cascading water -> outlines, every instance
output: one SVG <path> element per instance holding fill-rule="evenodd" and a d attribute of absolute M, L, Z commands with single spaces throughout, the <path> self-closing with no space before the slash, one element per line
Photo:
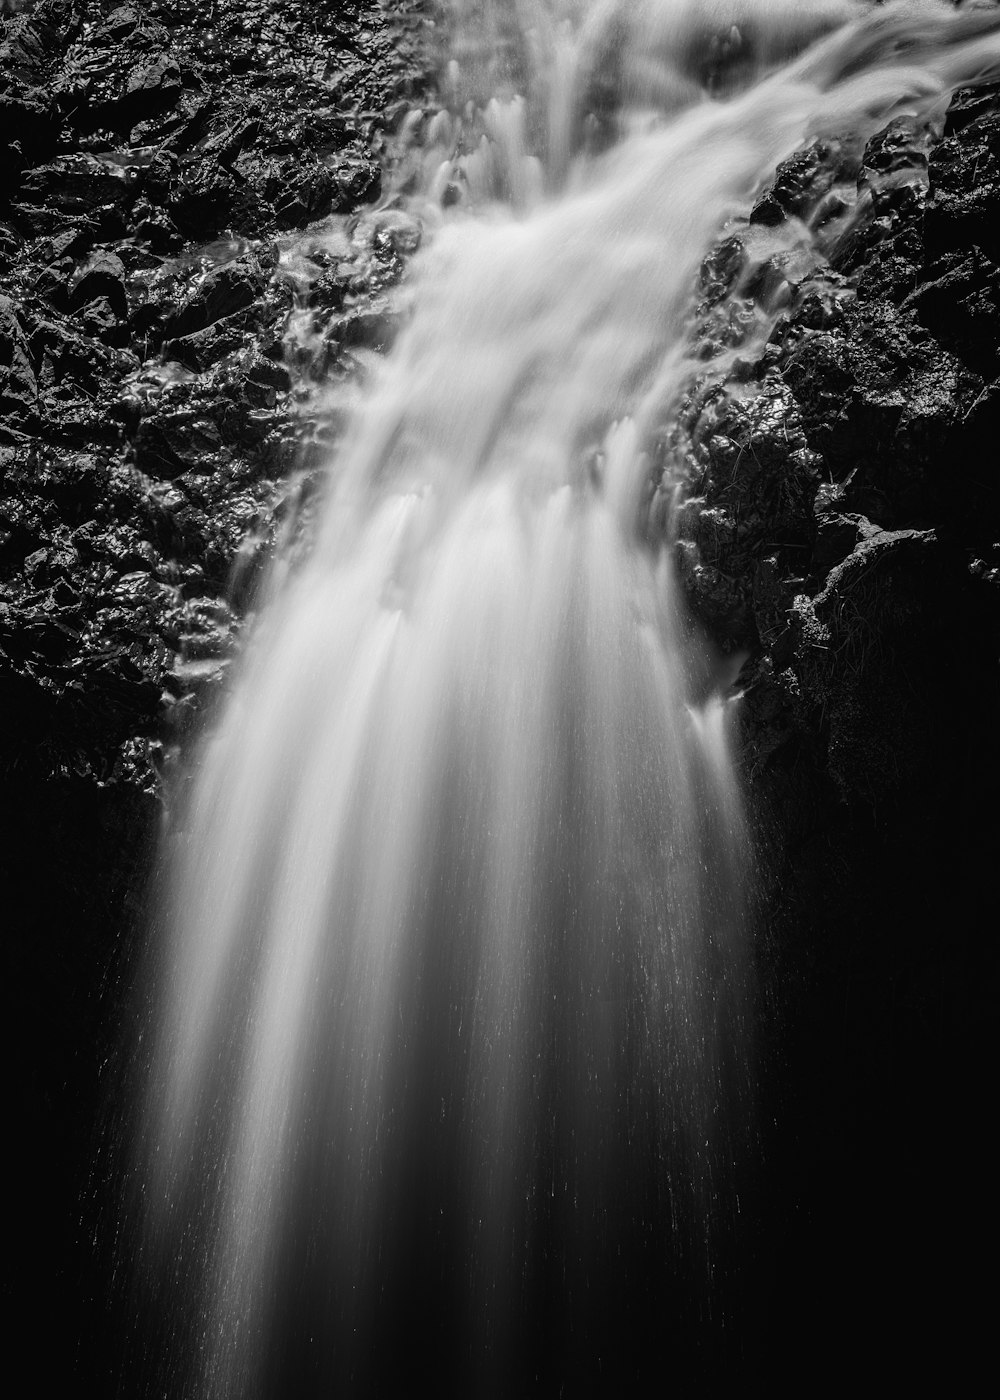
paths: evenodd
<path fill-rule="evenodd" d="M 169 933 L 156 953 L 154 1046 L 146 1116 L 149 1269 L 160 1276 L 179 1362 L 168 1393 L 220 1396 L 407 1393 L 428 1381 L 453 1394 L 620 1393 L 624 1383 L 668 1371 L 689 1320 L 712 1315 L 739 1208 L 739 1161 L 753 1144 L 746 834 L 726 736 L 728 699 L 677 597 L 663 517 L 670 481 L 654 492 L 657 443 L 691 371 L 685 340 L 696 269 L 714 234 L 780 158 L 816 129 L 871 127 L 1000 67 L 996 20 L 988 12 L 957 18 L 936 5 L 669 3 L 454 3 L 451 84 L 465 115 L 439 114 L 409 162 L 423 173 L 406 217 L 422 219 L 428 239 L 411 272 L 411 311 L 393 352 L 372 373 L 335 462 L 309 558 L 278 570 L 223 715 L 203 748 L 176 858 Z"/>

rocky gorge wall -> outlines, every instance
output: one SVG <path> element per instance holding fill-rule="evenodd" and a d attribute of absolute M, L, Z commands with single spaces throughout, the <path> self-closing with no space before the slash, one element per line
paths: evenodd
<path fill-rule="evenodd" d="M 997 487 L 1000 93 L 963 93 L 930 125 L 898 122 L 863 147 L 831 140 L 796 154 L 703 267 L 699 354 L 735 349 L 734 371 L 696 383 L 664 454 L 689 480 L 677 552 L 691 604 L 724 649 L 743 658 L 742 757 L 761 838 L 760 940 L 764 1160 L 751 1205 L 759 1220 L 735 1357 L 748 1385 L 793 1390 L 821 1359 L 824 1374 L 849 1380 L 867 1349 L 888 1379 L 957 1365 L 983 1314 L 972 1271 L 987 1200 L 985 1138 L 990 1051 L 1000 509 Z M 0 765 L 18 1182 L 24 1241 L 10 1270 L 15 1316 L 52 1318 L 51 1388 L 89 1377 L 111 1394 L 122 1340 L 94 1235 L 87 1180 L 103 1124 L 103 1085 L 118 1076 L 118 991 L 142 922 L 169 759 L 211 703 L 271 541 L 300 502 L 326 443 L 308 388 L 392 334 L 384 293 L 402 276 L 407 242 L 362 217 L 346 257 L 288 257 L 300 229 L 332 212 L 362 214 L 379 193 L 380 156 L 402 113 L 424 94 L 431 34 L 419 1 L 112 5 L 91 0 L 4 1 L 0 19 Z M 290 367 L 285 328 L 297 310 L 323 320 Z M 774 320 L 766 348 L 738 355 L 761 314 Z M 819 254 L 803 259 L 801 224 L 818 231 Z"/>
<path fill-rule="evenodd" d="M 737 360 L 729 378 L 707 377 L 693 390 L 667 454 L 682 461 L 690 492 L 680 520 L 679 560 L 691 604 L 725 648 L 742 657 L 742 757 L 760 843 L 765 1189 L 771 1292 L 759 1338 L 765 1372 L 792 1385 L 821 1359 L 829 1383 L 847 1385 L 861 1363 L 892 1384 L 971 1376 L 986 1332 L 974 1261 L 992 1226 L 985 1119 L 993 1056 L 995 958 L 1000 600 L 1000 477 L 997 472 L 1000 341 L 1000 89 L 958 91 L 945 112 L 921 122 L 901 117 L 861 148 L 849 138 L 820 141 L 793 156 L 702 268 L 700 354 L 732 346 Z M 760 317 L 775 319 L 764 352 L 738 353 Z"/>
<path fill-rule="evenodd" d="M 417 3 L 189 3 L 185 0 L 122 6 L 93 0 L 6 0 L 0 10 L 0 765 L 3 796 L 0 837 L 14 1080 L 16 1252 L 7 1276 L 14 1315 L 33 1325 L 40 1308 L 58 1335 L 43 1365 L 51 1391 L 89 1379 L 103 1395 L 117 1387 L 122 1321 L 110 1299 L 111 1260 L 95 1248 L 98 1149 L 113 1130 L 113 1084 L 122 1082 L 121 997 L 143 923 L 169 760 L 218 689 L 239 620 L 251 602 L 260 562 L 323 452 L 308 400 L 312 380 L 349 372 L 351 356 L 384 337 L 378 292 L 398 279 L 403 264 L 391 236 L 363 229 L 344 258 L 283 259 L 311 220 L 367 209 L 378 193 L 385 135 L 418 98 L 428 70 L 426 21 Z M 285 330 L 293 306 L 323 318 L 294 383 L 286 363 Z"/>

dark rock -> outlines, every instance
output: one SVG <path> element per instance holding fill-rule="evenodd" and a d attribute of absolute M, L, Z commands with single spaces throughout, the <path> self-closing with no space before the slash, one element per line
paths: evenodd
<path fill-rule="evenodd" d="M 353 312 L 334 322 L 331 328 L 331 337 L 342 347 L 374 349 L 383 352 L 389 349 L 399 328 L 399 318 L 391 313 L 376 310 Z"/>
<path fill-rule="evenodd" d="M 109 131 L 123 136 L 133 127 L 171 113 L 182 97 L 185 80 L 194 81 L 193 69 L 184 74 L 179 59 L 173 52 L 168 33 L 137 9 L 121 8 L 92 30 L 86 54 L 75 64 L 69 63 L 55 86 L 56 95 L 69 120 L 82 133 Z"/>
<path fill-rule="evenodd" d="M 183 336 L 165 341 L 162 351 L 165 357 L 176 361 L 188 368 L 196 371 L 205 370 L 227 355 L 241 347 L 244 342 L 246 330 L 252 319 L 248 312 L 237 312 L 232 315 L 220 318 L 211 325 Z"/>
<path fill-rule="evenodd" d="M 751 224 L 774 226 L 782 223 L 789 217 L 804 218 L 819 202 L 842 173 L 844 153 L 839 143 L 830 141 L 816 141 L 806 148 L 796 153 L 778 167 L 775 179 L 754 205 L 750 215 Z"/>
<path fill-rule="evenodd" d="M 973 88 L 960 89 L 955 92 L 949 105 L 943 134 L 946 139 L 953 137 L 971 123 L 984 116 L 991 121 L 995 118 L 998 98 L 1000 94 L 1000 84 L 995 83 Z"/>
<path fill-rule="evenodd" d="M 9 415 L 13 422 L 33 420 L 37 409 L 38 388 L 28 351 L 27 342 L 13 302 L 9 297 L 0 295 L 0 414 Z M 0 436 L 4 432 L 0 423 Z"/>
<path fill-rule="evenodd" d="M 1000 237 L 996 225 L 995 213 L 1000 199 L 1000 144 L 997 140 L 995 114 L 983 114 L 961 128 L 960 134 L 949 137 L 934 151 L 930 164 L 931 192 L 927 201 L 924 234 L 930 255 L 954 253 L 956 249 L 978 248 L 995 263 L 1000 255 Z"/>
<path fill-rule="evenodd" d="M 195 410 L 179 409 L 141 420 L 135 439 L 136 463 L 140 470 L 151 476 L 170 479 L 187 470 L 212 470 L 217 466 L 222 439 L 217 425 L 209 419 L 199 416 Z"/>
<path fill-rule="evenodd" d="M 845 799 L 875 801 L 886 791 L 913 786 L 925 765 L 935 726 L 934 718 L 924 714 L 914 682 L 922 666 L 920 641 L 936 611 L 936 594 L 940 585 L 941 553 L 933 531 L 873 531 L 830 571 L 822 591 L 812 599 L 800 594 L 791 607 L 791 653 L 800 696 L 823 714 L 828 772 Z"/>
<path fill-rule="evenodd" d="M 137 8 L 130 6 L 121 6 L 113 11 L 94 31 L 93 39 L 96 44 L 102 45 L 108 42 L 113 43 L 124 39 L 135 32 L 141 22 L 141 13 Z"/>
<path fill-rule="evenodd" d="M 286 187 L 278 197 L 275 204 L 276 214 L 283 225 L 302 226 L 329 213 L 339 201 L 339 188 L 332 172 L 317 163 L 313 167 L 293 174 L 288 171 Z"/>
<path fill-rule="evenodd" d="M 262 297 L 269 279 L 256 255 L 248 254 L 225 263 L 209 273 L 174 313 L 168 316 L 164 324 L 164 334 L 173 337 L 184 337 L 249 308 Z"/>
<path fill-rule="evenodd" d="M 699 273 L 700 287 L 708 305 L 715 305 L 732 290 L 746 265 L 746 255 L 742 240 L 735 234 L 719 242 L 703 262 Z"/>
<path fill-rule="evenodd" d="M 377 162 L 370 160 L 343 161 L 337 168 L 337 182 L 339 195 L 337 207 L 338 212 L 348 212 L 360 203 L 372 201 L 379 196 L 381 185 L 381 171 Z"/>
<path fill-rule="evenodd" d="M 105 296 L 99 296 L 87 302 L 79 313 L 88 334 L 107 340 L 113 336 L 116 330 L 119 318 L 110 301 Z"/>
<path fill-rule="evenodd" d="M 21 203 L 38 209 L 55 210 L 64 216 L 87 215 L 107 206 L 116 206 L 130 204 L 135 196 L 120 169 L 91 155 L 79 153 L 59 157 L 48 164 L 28 171 L 22 178 L 19 196 Z"/>
<path fill-rule="evenodd" d="M 991 377 L 1000 361 L 997 327 L 997 316 L 1000 309 L 1000 273 L 997 266 L 974 249 L 966 254 L 944 254 L 933 265 L 931 278 L 920 285 L 911 296 L 910 301 L 922 323 L 929 328 L 942 343 L 959 352 L 966 363 L 978 372 Z"/>
<path fill-rule="evenodd" d="M 117 255 L 107 250 L 101 250 L 94 253 L 74 276 L 70 285 L 68 304 L 70 310 L 76 310 L 99 298 L 106 302 L 114 320 L 124 320 L 128 314 L 128 298 L 124 265 Z"/>
<path fill-rule="evenodd" d="M 169 212 L 180 231 L 191 238 L 208 237 L 228 225 L 230 213 L 237 202 L 242 181 L 216 161 L 210 159 L 203 162 L 191 163 L 186 166 L 170 197 Z"/>
<path fill-rule="evenodd" d="M 919 1204 L 949 1170 L 946 1151 L 907 1187 L 899 1160 L 921 1135 L 927 1085 L 964 1082 L 965 1052 L 954 1049 L 958 1023 L 974 1025 L 976 1044 L 987 1045 L 990 1010 L 977 985 L 990 961 L 993 894 L 984 852 L 996 842 L 998 651 L 1000 644 L 1000 476 L 993 468 L 1000 421 L 995 264 L 986 227 L 994 186 L 987 150 L 1000 134 L 1000 92 L 957 95 L 943 140 L 898 122 L 870 142 L 862 159 L 859 202 L 829 246 L 833 273 L 821 264 L 793 293 L 752 376 L 700 385 L 686 408 L 681 439 L 670 446 L 686 463 L 692 501 L 677 520 L 680 571 L 689 597 L 724 649 L 749 652 L 740 676 L 743 758 L 756 820 L 764 938 L 758 949 L 771 1007 L 761 1023 L 773 1057 L 774 1151 L 787 1153 L 789 1185 L 830 1149 L 812 1110 L 817 1080 L 825 1080 L 859 1122 L 843 1131 L 836 1165 L 813 1173 L 801 1191 L 802 1208 L 860 1251 L 883 1214 L 881 1197 L 862 1229 L 850 1220 L 869 1198 L 862 1188 L 834 1227 L 828 1202 L 841 1188 L 847 1163 L 868 1177 L 873 1142 L 880 1142 L 885 1180 L 909 1193 L 902 1239 Z M 906 1100 L 905 1130 L 884 1128 L 886 1108 Z M 818 1244 L 810 1226 L 797 1256 L 807 1274 Z M 813 479 L 791 472 L 791 456 L 805 446 Z M 768 385 L 780 386 L 774 415 L 761 400 Z M 789 458 L 782 460 L 781 421 L 789 424 Z M 872 1087 L 872 1067 L 882 1056 L 883 1080 Z M 964 1099 L 963 1121 L 980 1094 Z"/>
<path fill-rule="evenodd" d="M 58 119 L 46 94 L 41 90 L 11 86 L 6 91 L 0 90 L 0 176 L 9 187 L 14 185 L 23 169 L 46 157 L 53 149 L 58 131 Z"/>

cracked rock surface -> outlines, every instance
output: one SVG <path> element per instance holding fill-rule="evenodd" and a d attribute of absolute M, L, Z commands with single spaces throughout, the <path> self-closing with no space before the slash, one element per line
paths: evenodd
<path fill-rule="evenodd" d="M 703 267 L 699 323 L 704 357 L 733 346 L 736 366 L 727 377 L 702 376 L 689 397 L 670 453 L 679 455 L 689 491 L 679 522 L 678 560 L 690 601 L 723 649 L 742 658 L 740 724 L 743 763 L 760 842 L 762 1033 L 767 1111 L 774 1123 L 767 1195 L 785 1200 L 774 1297 L 783 1335 L 795 1334 L 800 1357 L 834 1352 L 833 1330 L 849 1294 L 857 1347 L 885 1355 L 884 1336 L 906 1339 L 930 1375 L 949 1375 L 952 1341 L 978 1312 L 969 1249 L 955 1234 L 931 1239 L 920 1223 L 932 1194 L 945 1203 L 961 1190 L 978 1221 L 988 1198 L 980 1114 L 992 1044 L 995 898 L 990 877 L 997 841 L 1000 602 L 1000 313 L 1000 89 L 960 91 L 935 121 L 896 120 L 858 152 L 831 142 L 794 155 Z M 885 1264 L 877 1287 L 861 1281 L 874 1240 Z M 772 328 L 763 350 L 746 331 L 764 321 Z M 796 220 L 809 226 L 810 257 L 801 258 Z M 780 1341 L 766 1326 L 761 1346 L 770 1355 Z M 897 1354 L 892 1375 L 910 1374 Z"/>
<path fill-rule="evenodd" d="M 314 379 L 344 375 L 381 289 L 402 275 L 400 251 L 365 217 L 380 188 L 384 141 L 426 87 L 428 23 L 420 3 L 347 0 L 153 0 L 120 6 L 103 0 L 5 0 L 0 7 L 0 700 L 1 868 L 8 899 L 7 982 L 18 1001 L 20 1186 L 34 1226 L 11 1270 L 29 1313 L 43 1299 L 61 1335 L 44 1387 L 69 1391 L 89 1376 L 98 1393 L 111 1393 L 119 1334 L 104 1296 L 109 1261 L 93 1259 L 94 1220 L 81 1200 L 101 1132 L 102 1079 L 116 1076 L 118 1003 L 142 925 L 166 760 L 217 691 L 241 616 L 252 606 L 260 564 L 296 493 L 295 475 L 324 455 L 308 400 Z M 285 359 L 291 317 L 316 319 L 302 366 Z M 342 256 L 332 259 L 307 228 L 339 219 L 345 229 Z"/>

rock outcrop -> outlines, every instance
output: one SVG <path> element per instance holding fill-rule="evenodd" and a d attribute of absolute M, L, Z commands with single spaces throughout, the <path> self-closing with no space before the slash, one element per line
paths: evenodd
<path fill-rule="evenodd" d="M 990 866 L 997 842 L 1000 529 L 998 303 L 1000 292 L 1000 89 L 961 91 L 935 122 L 895 121 L 859 151 L 820 142 L 784 164 L 749 216 L 705 262 L 700 313 L 701 355 L 732 346 L 736 367 L 726 379 L 703 377 L 685 405 L 681 430 L 663 449 L 684 467 L 690 493 L 679 522 L 679 560 L 691 603 L 724 649 L 746 657 L 740 678 L 743 760 L 760 840 L 765 1120 L 773 1124 L 766 1194 L 788 1237 L 779 1254 L 773 1308 L 798 1357 L 842 1355 L 846 1375 L 858 1353 L 838 1340 L 847 1296 L 858 1335 L 894 1336 L 944 1376 L 965 1310 L 974 1311 L 972 1253 L 956 1236 L 929 1233 L 928 1200 L 985 1191 L 980 1113 L 991 1039 L 994 899 Z M 884 1261 L 877 1288 L 860 1278 L 874 1249 Z M 764 1329 L 764 1351 L 785 1345 Z M 753 334 L 762 324 L 771 329 L 763 348 Z"/>
<path fill-rule="evenodd" d="M 8 916 L 8 984 L 16 1001 L 18 1178 L 13 1191 L 31 1225 L 9 1271 L 30 1327 L 42 1306 L 59 1334 L 45 1388 L 112 1393 L 120 1328 L 108 1309 L 108 1260 L 90 1266 L 94 1221 L 79 1196 L 93 1168 L 104 1079 L 121 1079 L 117 1033 L 160 820 L 163 766 L 218 687 L 241 615 L 252 605 L 259 566 L 310 455 L 309 377 L 344 371 L 352 332 L 403 267 L 397 250 L 372 222 L 351 223 L 340 259 L 296 246 L 304 226 L 329 214 L 362 217 L 379 191 L 383 141 L 426 82 L 427 23 L 418 3 L 151 0 L 122 6 L 102 0 L 5 0 L 0 9 L 0 705 L 1 861 Z M 304 366 L 305 386 L 293 390 L 284 335 L 293 309 L 305 319 L 318 312 Z"/>

